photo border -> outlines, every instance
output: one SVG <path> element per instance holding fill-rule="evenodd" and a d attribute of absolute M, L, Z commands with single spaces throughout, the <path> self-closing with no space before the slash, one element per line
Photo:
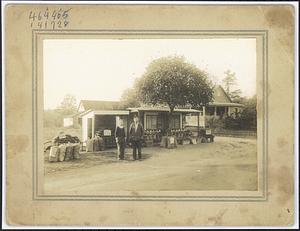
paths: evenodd
<path fill-rule="evenodd" d="M 32 188 L 33 192 L 32 196 L 32 200 L 54 201 L 108 201 L 218 201 L 222 202 L 243 201 L 247 202 L 260 201 L 267 201 L 268 197 L 267 193 L 268 189 L 267 175 L 268 169 L 268 125 L 267 121 L 268 115 L 268 90 L 267 86 L 268 80 L 268 30 L 71 30 L 42 30 L 34 29 L 32 32 L 32 113 L 32 143 L 33 147 L 32 172 Z M 39 186 L 38 169 L 38 152 L 39 148 L 38 137 L 38 83 L 37 72 L 38 48 L 37 43 L 39 35 L 163 35 L 190 35 L 213 36 L 262 36 L 263 49 L 262 54 L 263 58 L 262 69 L 263 76 L 262 83 L 262 98 L 263 102 L 262 109 L 262 139 L 263 137 L 262 164 L 263 168 L 262 179 L 263 183 L 262 196 L 148 196 L 99 195 L 39 195 L 38 184 Z"/>

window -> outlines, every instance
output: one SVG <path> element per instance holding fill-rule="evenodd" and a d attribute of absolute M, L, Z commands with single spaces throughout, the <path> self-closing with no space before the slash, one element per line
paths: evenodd
<path fill-rule="evenodd" d="M 158 125 L 157 127 L 157 117 L 159 116 L 155 115 L 147 115 L 146 118 L 146 129 L 157 129 Z"/>
<path fill-rule="evenodd" d="M 180 129 L 180 115 L 173 115 L 170 120 L 170 128 L 173 129 Z"/>
<path fill-rule="evenodd" d="M 217 107 L 217 114 L 218 116 L 222 116 L 225 112 L 225 107 Z"/>
<path fill-rule="evenodd" d="M 206 115 L 211 115 L 209 116 L 214 115 L 214 112 L 215 108 L 213 107 L 207 107 L 206 110 Z"/>

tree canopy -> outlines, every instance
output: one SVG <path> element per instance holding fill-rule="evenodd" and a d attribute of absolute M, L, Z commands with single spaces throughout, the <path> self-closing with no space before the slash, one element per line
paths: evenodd
<path fill-rule="evenodd" d="M 138 96 L 143 103 L 155 105 L 160 104 L 165 104 L 169 106 L 172 113 L 176 106 L 184 106 L 189 105 L 195 108 L 205 105 L 212 101 L 213 97 L 213 87 L 211 81 L 209 81 L 207 73 L 199 69 L 194 65 L 186 61 L 184 57 L 172 56 L 164 57 L 152 61 L 147 68 L 144 74 L 137 84 Z"/>
<path fill-rule="evenodd" d="M 76 99 L 75 96 L 68 94 L 66 95 L 65 95 L 59 107 L 57 108 L 62 114 L 67 115 L 75 113 L 77 109 Z"/>
<path fill-rule="evenodd" d="M 232 70 L 228 70 L 224 72 L 225 76 L 222 81 L 224 87 L 226 92 L 230 97 L 233 101 L 234 102 L 238 103 L 242 101 L 242 97 L 241 96 L 242 92 L 241 90 L 237 88 L 234 91 L 233 88 L 234 87 L 238 86 L 237 82 L 236 73 L 231 71 Z"/>
<path fill-rule="evenodd" d="M 138 79 L 136 79 L 133 87 L 131 88 L 126 89 L 123 93 L 121 97 L 121 104 L 123 108 L 133 107 L 137 107 L 140 106 L 140 101 L 138 97 L 138 91 L 137 89 Z"/>

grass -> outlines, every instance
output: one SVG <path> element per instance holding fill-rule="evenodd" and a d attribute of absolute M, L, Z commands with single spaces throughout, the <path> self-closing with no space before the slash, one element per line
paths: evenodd
<path fill-rule="evenodd" d="M 77 136 L 82 142 L 82 136 L 81 129 L 80 127 L 76 128 L 70 127 L 44 127 L 43 132 L 43 138 L 44 142 L 50 140 L 56 136 L 57 136 L 60 131 L 64 131 L 67 134 L 74 136 Z"/>

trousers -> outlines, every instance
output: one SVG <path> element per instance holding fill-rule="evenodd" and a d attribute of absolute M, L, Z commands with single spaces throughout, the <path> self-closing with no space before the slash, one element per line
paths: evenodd
<path fill-rule="evenodd" d="M 118 154 L 118 158 L 120 159 L 124 159 L 125 149 L 125 142 L 122 141 L 120 142 L 121 141 L 117 142 Z"/>
<path fill-rule="evenodd" d="M 142 158 L 142 154 L 141 149 L 142 144 L 141 140 L 134 140 L 132 141 L 133 155 L 133 159 L 137 159 L 137 149 L 138 151 L 138 158 L 140 159 Z"/>

